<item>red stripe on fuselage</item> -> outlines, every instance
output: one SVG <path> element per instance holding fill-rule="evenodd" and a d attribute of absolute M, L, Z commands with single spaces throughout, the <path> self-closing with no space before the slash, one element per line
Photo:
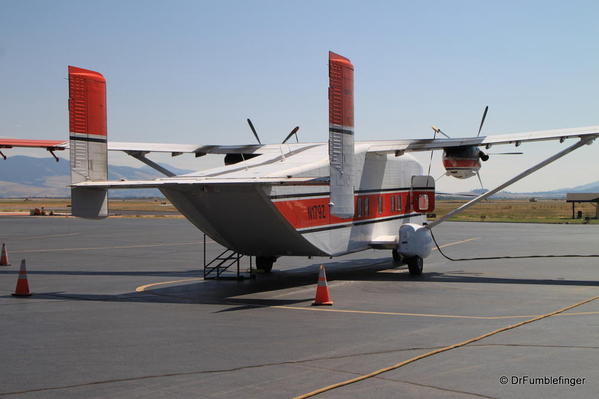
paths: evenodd
<path fill-rule="evenodd" d="M 475 168 L 480 168 L 480 163 L 477 159 L 471 160 L 473 159 L 444 159 L 443 162 L 444 167 L 447 168 L 461 167 L 462 168 L 466 167 Z"/>
<path fill-rule="evenodd" d="M 355 206 L 356 214 L 351 218 L 341 218 L 330 215 L 329 208 L 330 196 L 322 196 L 318 199 L 318 194 L 313 195 L 317 198 L 309 198 L 282 200 L 273 201 L 273 203 L 278 210 L 295 229 L 300 229 L 360 221 L 372 220 L 387 217 L 404 215 L 414 211 L 410 199 L 410 191 L 399 191 L 388 193 L 360 194 L 355 196 Z M 397 203 L 396 197 L 400 197 L 401 208 L 392 210 L 392 198 L 394 198 L 395 204 Z M 381 198 L 382 204 L 382 210 L 379 209 L 379 197 Z M 418 194 L 428 191 L 414 191 L 413 194 Z"/>

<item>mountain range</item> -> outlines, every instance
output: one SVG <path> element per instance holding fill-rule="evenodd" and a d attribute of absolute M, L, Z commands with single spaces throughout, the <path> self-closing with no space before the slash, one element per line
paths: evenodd
<path fill-rule="evenodd" d="M 70 197 L 70 168 L 68 160 L 62 159 L 56 163 L 53 158 L 37 158 L 25 156 L 13 156 L 0 162 L 0 198 L 47 197 Z M 108 180 L 118 180 L 123 179 L 136 180 L 152 179 L 165 176 L 146 165 L 138 168 L 126 166 L 109 165 Z M 111 197 L 153 197 L 162 196 L 158 189 L 124 189 L 111 191 Z M 179 169 L 166 164 L 160 164 L 166 168 L 177 174 L 191 173 L 190 170 Z"/>
<path fill-rule="evenodd" d="M 0 198 L 47 197 L 70 197 L 70 190 L 68 186 L 70 182 L 69 160 L 61 159 L 57 163 L 51 158 L 37 158 L 25 156 L 13 156 L 4 161 L 0 161 Z M 493 197 L 497 198 L 526 198 L 530 197 L 549 198 L 564 198 L 567 192 L 579 193 L 586 192 L 599 192 L 599 181 L 583 185 L 555 190 L 541 192 L 519 193 L 514 193 L 504 190 Z M 140 180 L 157 178 L 164 176 L 148 166 L 143 166 L 138 168 L 126 166 L 110 165 L 108 179 L 113 180 L 127 179 L 132 180 Z M 111 197 L 115 198 L 130 197 L 153 197 L 162 196 L 158 189 L 135 189 L 111 190 Z M 179 169 L 169 165 L 160 163 L 161 165 L 179 175 L 193 172 L 189 170 Z M 477 189 L 465 194 L 481 194 L 485 190 Z"/>

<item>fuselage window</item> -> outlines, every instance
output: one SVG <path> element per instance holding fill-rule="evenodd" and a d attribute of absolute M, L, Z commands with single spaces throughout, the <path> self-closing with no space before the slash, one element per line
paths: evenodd
<path fill-rule="evenodd" d="M 391 212 L 395 212 L 395 196 L 391 195 L 393 196 L 390 196 L 391 204 Z"/>
<path fill-rule="evenodd" d="M 361 217 L 362 215 L 362 199 L 358 197 L 357 200 L 357 206 L 356 215 L 357 217 Z"/>
<path fill-rule="evenodd" d="M 364 200 L 364 216 L 369 216 L 369 197 L 365 197 Z"/>
<path fill-rule="evenodd" d="M 401 196 L 399 195 L 398 194 L 396 198 L 397 208 L 397 212 L 401 212 L 402 207 L 401 206 Z"/>
<path fill-rule="evenodd" d="M 378 198 L 378 213 L 381 214 L 383 213 L 383 199 L 382 195 L 379 195 Z"/>

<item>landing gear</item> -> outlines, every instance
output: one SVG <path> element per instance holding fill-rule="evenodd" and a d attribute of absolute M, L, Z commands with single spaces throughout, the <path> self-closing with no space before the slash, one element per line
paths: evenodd
<path fill-rule="evenodd" d="M 256 265 L 257 269 L 258 269 L 265 273 L 270 273 L 272 270 L 273 265 L 277 258 L 278 257 L 270 256 L 257 256 L 256 259 Z"/>
<path fill-rule="evenodd" d="M 395 247 L 392 251 L 393 260 L 396 265 L 400 265 L 403 264 L 403 257 L 401 256 L 396 248 Z"/>
<path fill-rule="evenodd" d="M 422 274 L 423 268 L 423 259 L 419 256 L 416 256 L 408 258 L 405 259 L 408 266 L 409 271 L 410 275 L 414 276 L 418 276 Z"/>

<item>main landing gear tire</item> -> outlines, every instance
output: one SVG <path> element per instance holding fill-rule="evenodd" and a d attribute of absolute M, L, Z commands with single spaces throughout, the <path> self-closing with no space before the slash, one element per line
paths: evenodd
<path fill-rule="evenodd" d="M 407 263 L 410 275 L 414 276 L 418 276 L 422 274 L 423 268 L 423 260 L 422 258 L 418 256 L 414 256 L 406 259 L 406 263 Z"/>
<path fill-rule="evenodd" d="M 260 270 L 265 273 L 270 273 L 272 270 L 273 265 L 277 258 L 275 257 L 270 257 L 266 256 L 266 257 L 265 257 L 260 256 L 256 257 L 256 266 L 258 270 Z"/>

